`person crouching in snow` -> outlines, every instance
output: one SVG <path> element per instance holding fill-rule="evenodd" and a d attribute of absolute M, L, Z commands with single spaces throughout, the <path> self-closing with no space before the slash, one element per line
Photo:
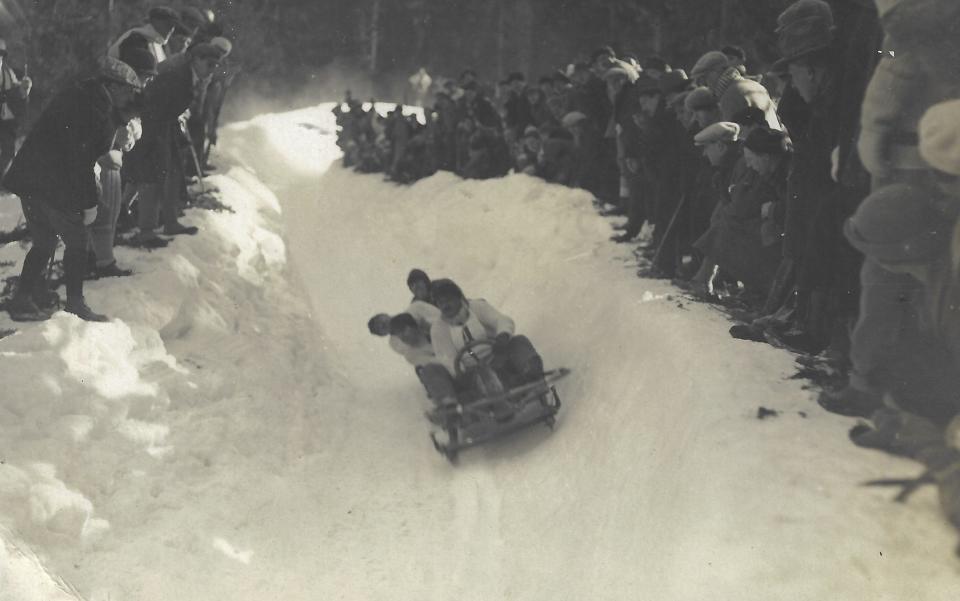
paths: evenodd
<path fill-rule="evenodd" d="M 97 216 L 98 194 L 94 168 L 96 161 L 110 150 L 123 116 L 135 100 L 143 85 L 132 68 L 118 59 L 102 57 L 96 77 L 70 87 L 52 99 L 27 137 L 4 180 L 5 186 L 20 197 L 24 215 L 33 244 L 25 259 L 17 290 L 7 306 L 12 319 L 36 321 L 48 318 L 59 301 L 59 297 L 48 289 L 44 272 L 54 255 L 60 237 L 65 243 L 64 266 L 67 296 L 65 310 L 87 321 L 107 321 L 108 317 L 93 312 L 86 304 L 83 293 L 83 284 L 87 266 L 88 228 Z"/>
<path fill-rule="evenodd" d="M 431 328 L 431 337 L 435 355 L 452 376 L 456 374 L 455 363 L 458 352 L 474 340 L 486 340 L 492 343 L 491 347 L 480 346 L 475 351 L 476 358 L 482 360 L 491 359 L 491 366 L 507 387 L 533 382 L 543 377 L 543 361 L 530 341 L 524 336 L 514 336 L 515 325 L 513 320 L 499 311 L 483 299 L 467 299 L 457 284 L 447 278 L 432 282 L 431 291 L 433 299 L 441 311 L 441 319 Z"/>

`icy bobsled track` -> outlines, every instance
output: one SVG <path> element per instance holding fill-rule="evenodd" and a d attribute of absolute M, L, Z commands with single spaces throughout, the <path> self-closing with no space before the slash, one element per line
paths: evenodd
<path fill-rule="evenodd" d="M 141 259 L 142 280 L 90 296 L 96 308 L 116 295 L 112 335 L 128 342 L 113 355 L 95 344 L 98 336 L 67 318 L 0 341 L 0 353 L 19 339 L 15 359 L 45 352 L 50 380 L 73 396 L 35 408 L 25 401 L 14 407 L 29 420 L 0 413 L 4 442 L 15 442 L 16 477 L 0 470 L 0 516 L 49 568 L 91 601 L 152 600 L 532 600 L 771 600 L 954 599 L 960 571 L 951 556 L 955 536 L 939 515 L 933 490 L 923 490 L 905 506 L 890 503 L 889 492 L 858 486 L 867 479 L 914 474 L 916 465 L 855 449 L 845 439 L 852 422 L 821 412 L 793 374 L 793 357 L 778 350 L 729 338 L 724 318 L 703 305 L 688 304 L 665 283 L 637 280 L 623 250 L 608 242 L 609 224 L 595 214 L 586 194 L 522 176 L 479 182 L 441 174 L 404 188 L 340 168 L 329 106 L 235 124 L 221 135 L 224 157 L 233 167 L 215 180 L 236 213 L 205 215 L 198 238 Z M 468 296 L 483 297 L 514 318 L 551 367 L 570 367 L 574 373 L 557 385 L 564 402 L 554 432 L 539 427 L 462 453 L 455 468 L 434 451 L 423 414 L 427 402 L 411 369 L 365 328 L 371 313 L 400 311 L 408 301 L 404 280 L 410 267 L 458 280 Z M 78 336 L 127 375 L 110 379 L 106 368 L 78 374 L 67 348 L 69 336 Z M 775 418 L 756 420 L 759 405 L 779 412 Z M 4 597 L 4 572 L 0 570 L 0 601 L 31 597 Z M 100 389 L 77 384 L 99 376 Z M 10 497 L 25 508 L 10 512 Z"/>

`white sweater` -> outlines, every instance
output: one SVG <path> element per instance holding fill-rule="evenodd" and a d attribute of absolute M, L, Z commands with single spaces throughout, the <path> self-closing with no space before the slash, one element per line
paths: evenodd
<path fill-rule="evenodd" d="M 434 324 L 431 330 L 431 336 L 434 352 L 438 361 L 446 367 L 451 375 L 455 374 L 454 362 L 459 351 L 471 340 L 491 340 L 501 333 L 513 334 L 515 330 L 514 320 L 504 315 L 483 299 L 471 299 L 467 301 L 469 315 L 464 325 L 452 325 L 441 319 Z M 482 348 L 477 351 L 478 357 L 483 358 L 490 352 L 490 348 Z"/>

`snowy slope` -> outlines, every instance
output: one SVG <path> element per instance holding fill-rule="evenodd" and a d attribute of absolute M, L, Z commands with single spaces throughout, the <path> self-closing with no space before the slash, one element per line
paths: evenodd
<path fill-rule="evenodd" d="M 688 303 L 665 283 L 638 280 L 624 249 L 607 242 L 609 224 L 595 214 L 586 195 L 523 176 L 469 183 L 444 173 L 404 188 L 339 167 L 329 106 L 232 125 L 220 137 L 229 172 L 215 179 L 235 214 L 190 213 L 203 233 L 159 253 L 122 255 L 142 276 L 92 285 L 90 304 L 122 319 L 107 325 L 86 325 L 64 315 L 0 341 L 0 379 L 13 384 L 0 403 L 0 445 L 13 472 L 0 472 L 0 521 L 90 600 L 574 600 L 848 600 L 955 599 L 960 570 L 951 556 L 955 536 L 939 515 L 931 489 L 917 494 L 906 507 L 889 503 L 889 493 L 858 486 L 866 479 L 914 474 L 918 466 L 852 447 L 845 438 L 851 421 L 823 413 L 792 375 L 793 357 L 770 347 L 730 339 L 725 319 L 707 306 Z M 411 369 L 365 329 L 371 313 L 402 310 L 408 299 L 403 280 L 411 266 L 456 279 L 470 296 L 482 296 L 513 317 L 551 365 L 575 370 L 559 389 L 565 403 L 556 432 L 538 428 L 492 445 L 465 452 L 454 469 L 432 450 L 422 412 L 426 402 Z M 754 419 L 760 405 L 780 411 L 779 418 Z M 0 553 L 0 571 L 16 566 Z M 4 248 L 2 260 L 23 254 Z"/>

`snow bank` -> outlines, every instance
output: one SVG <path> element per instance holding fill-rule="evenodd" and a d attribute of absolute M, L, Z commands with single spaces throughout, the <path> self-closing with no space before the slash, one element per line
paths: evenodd
<path fill-rule="evenodd" d="M 151 524 L 159 513 L 189 507 L 189 497 L 204 478 L 218 479 L 265 445 L 286 449 L 287 422 L 305 417 L 302 403 L 283 404 L 283 391 L 312 390 L 327 376 L 300 344 L 313 338 L 306 302 L 289 276 L 278 199 L 246 171 L 237 169 L 209 180 L 220 189 L 232 212 L 188 211 L 187 221 L 200 227 L 199 236 L 178 239 L 166 249 L 150 253 L 118 248 L 118 261 L 136 271 L 133 277 L 88 282 L 85 293 L 91 306 L 115 318 L 106 324 L 86 323 L 62 311 L 43 324 L 14 324 L 2 313 L 0 330 L 18 330 L 0 341 L 0 521 L 8 549 L 0 556 L 0 599 L 54 599 L 49 579 L 33 568 L 45 564 L 59 573 L 74 573 L 86 558 L 145 544 L 151 525 L 173 530 L 169 522 Z M 87 572 L 77 579 L 82 590 L 93 598 L 139 598 L 124 587 L 110 566 L 103 573 Z M 0 248 L 3 275 L 18 274 L 25 250 L 18 243 Z M 276 458 L 251 465 L 248 478 L 275 469 Z M 217 537 L 200 525 L 194 535 L 205 538 L 211 554 L 219 553 L 212 543 Z M 40 553 L 28 562 L 15 549 L 29 546 Z M 7 218 L 17 205 L 7 197 L 2 215 Z M 139 554 L 132 561 L 143 562 L 150 554 Z M 221 498 L 221 510 L 230 506 Z"/>

